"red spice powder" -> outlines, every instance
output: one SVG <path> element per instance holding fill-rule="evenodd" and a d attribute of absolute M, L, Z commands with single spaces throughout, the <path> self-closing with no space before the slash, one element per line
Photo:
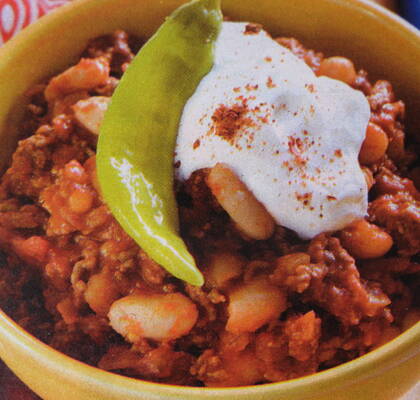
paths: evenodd
<path fill-rule="evenodd" d="M 254 85 L 251 85 L 249 82 L 245 87 L 247 91 L 257 90 L 259 86 L 258 84 Z"/>
<path fill-rule="evenodd" d="M 253 126 L 254 124 L 253 120 L 246 115 L 249 111 L 246 100 L 245 100 L 228 108 L 226 105 L 222 104 L 216 109 L 212 117 L 214 124 L 214 128 L 213 133 L 218 136 L 233 144 L 235 137 L 241 128 Z"/>
<path fill-rule="evenodd" d="M 297 138 L 293 136 L 289 136 L 288 139 L 289 139 L 288 142 L 289 152 L 296 156 L 296 155 L 300 155 L 300 154 L 303 150 L 304 145 L 302 140 L 298 137 Z"/>
<path fill-rule="evenodd" d="M 193 144 L 193 148 L 194 150 L 198 148 L 200 145 L 200 140 L 198 139 L 196 140 L 195 140 Z"/>
<path fill-rule="evenodd" d="M 251 34 L 256 34 L 260 32 L 262 28 L 262 26 L 258 24 L 250 23 L 251 24 L 247 24 L 245 28 L 244 34 L 248 35 Z"/>
<path fill-rule="evenodd" d="M 302 202 L 303 206 L 305 206 L 305 207 L 310 205 L 312 200 L 312 193 L 310 192 L 300 194 L 300 193 L 295 192 L 296 199 L 300 202 Z"/>
<path fill-rule="evenodd" d="M 314 93 L 315 92 L 315 88 L 313 84 L 312 83 L 310 84 L 305 84 L 305 88 L 307 88 L 307 89 L 310 93 Z"/>
<path fill-rule="evenodd" d="M 271 77 L 268 77 L 266 84 L 267 87 L 270 88 L 274 88 L 277 86 L 274 82 L 273 84 L 273 81 Z"/>

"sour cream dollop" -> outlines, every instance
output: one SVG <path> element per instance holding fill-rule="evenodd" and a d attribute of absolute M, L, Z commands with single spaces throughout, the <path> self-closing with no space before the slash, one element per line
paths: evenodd
<path fill-rule="evenodd" d="M 275 41 L 264 31 L 255 31 L 246 23 L 224 22 L 215 46 L 215 56 L 213 68 L 202 80 L 184 108 L 179 128 L 175 155 L 177 179 L 184 181 L 196 170 L 213 166 L 219 162 L 227 164 L 237 175 L 280 225 L 292 229 L 302 238 L 311 238 L 322 232 L 342 229 L 351 222 L 366 215 L 368 189 L 358 161 L 358 156 L 365 134 L 370 115 L 368 102 L 362 93 L 339 81 L 324 77 L 317 77 L 305 63 Z"/>

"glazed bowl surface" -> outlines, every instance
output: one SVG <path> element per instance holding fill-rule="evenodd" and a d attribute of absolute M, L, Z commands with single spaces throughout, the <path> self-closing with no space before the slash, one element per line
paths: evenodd
<path fill-rule="evenodd" d="M 309 376 L 285 382 L 246 387 L 218 389 L 169 386 L 127 378 L 91 367 L 70 358 L 52 349 L 27 333 L 0 311 L 0 356 L 6 363 L 29 387 L 46 400 L 100 400 L 181 399 L 208 399 L 325 400 L 333 398 L 337 400 L 397 399 L 420 379 L 420 323 L 385 345 L 364 356 L 335 368 Z M 408 131 L 418 126 L 420 101 L 420 33 L 394 14 L 365 0 L 259 0 L 258 5 L 252 0 L 222 0 L 224 14 L 234 19 L 261 23 L 273 35 L 296 37 L 308 47 L 322 51 L 327 55 L 343 55 L 354 60 L 356 65 L 367 70 L 373 79 L 383 78 L 392 82 L 398 96 L 405 101 L 408 112 Z M 75 0 L 30 26 L 0 49 L 0 168 L 4 169 L 16 144 L 19 122 L 23 116 L 24 102 L 23 93 L 33 85 L 75 62 L 89 39 L 119 29 L 144 37 L 149 37 L 171 11 L 181 4 L 184 0 Z"/>

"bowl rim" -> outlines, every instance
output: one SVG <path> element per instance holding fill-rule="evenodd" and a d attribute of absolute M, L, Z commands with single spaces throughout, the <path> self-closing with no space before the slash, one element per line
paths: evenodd
<path fill-rule="evenodd" d="M 72 0 L 54 9 L 47 14 L 42 16 L 37 20 L 25 27 L 9 40 L 0 46 L 0 70 L 2 67 L 2 59 L 7 59 L 13 55 L 13 49 L 19 46 L 19 42 L 24 42 L 37 31 L 42 29 L 42 25 L 45 25 L 71 10 L 83 6 L 84 3 L 92 3 L 99 2 L 102 0 Z M 412 37 L 412 35 L 416 36 L 420 46 L 420 30 L 403 18 L 394 12 L 371 0 L 330 0 L 330 1 L 350 7 L 352 4 L 377 17 L 385 18 L 384 23 L 390 23 L 394 25 L 398 25 L 403 30 L 405 35 Z M 186 2 L 191 0 L 182 0 Z M 223 0 L 222 0 L 222 9 L 223 7 Z"/>
<path fill-rule="evenodd" d="M 348 384 L 380 374 L 415 355 L 407 355 L 401 360 L 398 356 L 402 353 L 406 353 L 420 342 L 420 321 L 390 341 L 360 357 L 326 370 L 294 379 L 284 381 L 236 387 L 200 387 L 166 384 L 129 377 L 94 367 L 71 357 L 51 347 L 22 328 L 0 309 L 0 336 L 7 337 L 10 341 L 19 343 L 28 355 L 35 359 L 45 358 L 42 365 L 51 369 L 71 370 L 80 382 L 85 382 L 91 384 L 108 384 L 112 387 L 116 384 L 119 389 L 130 384 L 126 389 L 148 389 L 152 391 L 159 389 L 167 394 L 179 394 L 191 395 L 205 392 L 209 395 L 239 395 L 245 392 L 249 395 L 253 392 L 260 394 L 274 390 L 279 394 L 286 394 L 299 388 L 299 393 L 306 392 L 313 394 L 323 392 L 327 383 L 329 389 Z"/>
<path fill-rule="evenodd" d="M 94 367 L 70 357 L 54 349 L 41 341 L 22 328 L 0 309 L 0 337 L 5 336 L 10 341 L 24 347 L 26 352 L 34 358 L 44 358 L 43 365 L 55 369 L 64 369 L 72 371 L 79 381 L 95 385 L 107 386 L 111 390 L 117 386 L 119 391 L 123 389 L 138 392 L 146 389 L 148 393 L 158 390 L 163 394 L 190 395 L 199 394 L 207 396 L 218 395 L 240 395 L 245 393 L 258 395 L 275 390 L 277 394 L 287 394 L 299 388 L 301 394 L 311 394 L 320 393 L 330 389 L 383 373 L 384 369 L 379 367 L 385 365 L 387 370 L 416 355 L 411 354 L 402 359 L 398 357 L 400 353 L 406 353 L 420 342 L 420 321 L 416 324 L 387 343 L 353 360 L 329 369 L 299 378 L 278 382 L 247 386 L 214 388 L 208 387 L 196 387 L 164 384 L 128 377 Z M 75 0 L 54 10 L 26 28 L 0 47 L 0 71 L 3 67 L 3 59 L 6 63 L 13 57 L 21 42 L 25 41 L 50 22 L 66 14 L 69 10 L 78 8 L 86 3 L 99 3 L 101 0 Z M 405 36 L 417 40 L 420 49 L 420 30 L 409 23 L 396 14 L 379 5 L 368 0 L 331 0 L 337 3 L 349 6 L 354 5 L 375 16 L 383 18 L 385 23 L 392 24 L 402 30 Z"/>

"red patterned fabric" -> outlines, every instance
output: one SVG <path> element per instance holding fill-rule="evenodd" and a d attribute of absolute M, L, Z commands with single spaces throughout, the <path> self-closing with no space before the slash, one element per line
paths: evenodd
<path fill-rule="evenodd" d="M 25 27 L 53 9 L 70 1 L 71 0 L 0 0 L 0 45 L 8 40 Z"/>

